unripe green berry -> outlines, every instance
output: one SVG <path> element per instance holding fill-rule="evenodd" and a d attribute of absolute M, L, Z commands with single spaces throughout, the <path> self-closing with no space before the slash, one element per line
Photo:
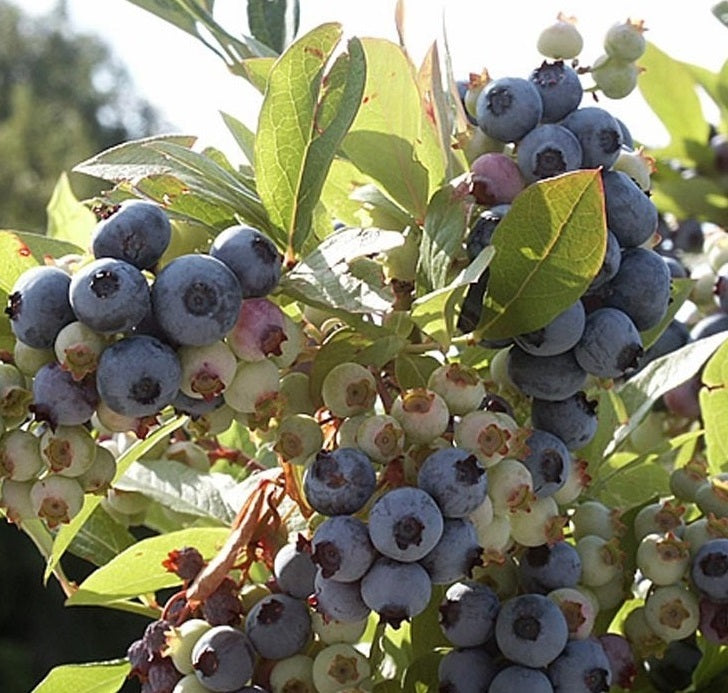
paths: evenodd
<path fill-rule="evenodd" d="M 365 367 L 355 362 L 344 362 L 332 368 L 323 380 L 321 393 L 324 404 L 334 416 L 344 418 L 364 413 L 372 409 L 376 400 L 377 394 L 376 380 L 370 371 Z"/>
<path fill-rule="evenodd" d="M 585 639 L 591 635 L 599 608 L 599 604 L 594 594 L 589 594 L 587 588 L 564 587 L 552 590 L 546 596 L 559 606 L 566 620 L 570 639 Z"/>
<path fill-rule="evenodd" d="M 5 427 L 10 428 L 20 425 L 28 415 L 29 407 L 33 400 L 32 392 L 26 386 L 26 379 L 22 372 L 12 364 L 0 363 L 0 416 L 4 419 Z"/>
<path fill-rule="evenodd" d="M 626 97 L 635 89 L 640 69 L 632 62 L 626 62 L 608 55 L 602 55 L 595 61 L 591 69 L 591 74 L 597 87 L 607 98 L 618 99 Z"/>
<path fill-rule="evenodd" d="M 619 546 L 619 540 L 615 538 L 608 541 L 602 537 L 595 535 L 588 535 L 581 538 L 576 542 L 575 547 L 581 559 L 582 567 L 582 573 L 581 582 L 588 587 L 597 587 L 605 584 L 623 572 L 624 555 Z"/>
<path fill-rule="evenodd" d="M 310 390 L 310 379 L 308 375 L 302 372 L 297 371 L 293 371 L 282 377 L 280 383 L 280 391 L 285 400 L 284 415 L 297 414 L 305 414 L 312 415 L 317 408 L 311 397 Z"/>
<path fill-rule="evenodd" d="M 230 347 L 222 340 L 209 345 L 199 346 L 182 346 L 177 351 L 182 369 L 182 374 L 180 390 L 190 397 L 196 398 L 211 399 L 223 392 L 233 379 L 236 373 L 237 361 Z"/>
<path fill-rule="evenodd" d="M 169 444 L 163 454 L 163 458 L 176 461 L 200 472 L 207 472 L 210 468 L 210 461 L 207 453 L 205 449 L 199 445 L 189 440 L 180 440 Z"/>
<path fill-rule="evenodd" d="M 13 360 L 15 365 L 24 375 L 32 377 L 43 366 L 56 360 L 53 349 L 40 349 L 32 347 L 16 339 L 13 349 Z"/>
<path fill-rule="evenodd" d="M 285 339 L 280 345 L 281 354 L 274 354 L 270 357 L 279 368 L 283 369 L 291 367 L 296 361 L 304 347 L 305 341 L 305 336 L 300 325 L 290 317 L 284 313 L 283 316 L 283 330 L 285 335 Z"/>
<path fill-rule="evenodd" d="M 645 659 L 652 655 L 656 655 L 660 656 L 664 651 L 667 644 L 650 626 L 646 618 L 646 611 L 645 606 L 639 606 L 629 612 L 623 623 L 622 629 L 625 636 L 628 640 L 636 656 L 641 659 Z"/>
<path fill-rule="evenodd" d="M 492 502 L 495 515 L 503 514 L 520 509 L 529 510 L 535 499 L 532 475 L 528 468 L 521 462 L 513 458 L 506 458 L 487 470 L 488 482 L 488 495 Z"/>
<path fill-rule="evenodd" d="M 456 363 L 439 365 L 431 374 L 428 379 L 427 387 L 441 396 L 445 401 L 452 415 L 461 416 L 473 411 L 479 406 L 485 394 L 485 389 L 482 380 L 475 369 Z"/>
<path fill-rule="evenodd" d="M 342 688 L 355 686 L 370 676 L 371 670 L 368 660 L 350 644 L 343 643 L 330 645 L 317 654 L 313 664 L 313 680 L 318 693 L 338 693 Z"/>
<path fill-rule="evenodd" d="M 613 169 L 621 171 L 625 173 L 636 182 L 643 191 L 648 192 L 651 188 L 651 175 L 656 171 L 655 164 L 655 159 L 644 152 L 644 148 L 641 147 L 635 151 L 621 150 L 615 163 Z"/>
<path fill-rule="evenodd" d="M 608 55 L 624 61 L 634 61 L 641 57 L 644 53 L 646 48 L 646 42 L 644 36 L 646 29 L 643 21 L 633 21 L 628 19 L 626 22 L 614 24 L 607 30 L 604 41 L 604 46 L 605 50 Z"/>
<path fill-rule="evenodd" d="M 596 535 L 608 540 L 624 534 L 625 527 L 620 519 L 621 513 L 618 509 L 610 508 L 598 501 L 588 500 L 576 506 L 571 518 L 573 526 L 573 535 L 576 540 L 588 535 Z"/>
<path fill-rule="evenodd" d="M 671 533 L 664 535 L 652 533 L 644 537 L 638 545 L 636 556 L 636 564 L 645 577 L 657 585 L 668 585 L 678 582 L 685 574 L 690 563 L 690 552 L 687 542 L 681 540 Z"/>
<path fill-rule="evenodd" d="M 170 657 L 176 669 L 183 674 L 192 674 L 194 670 L 192 662 L 192 649 L 199 638 L 212 627 L 210 623 L 201 618 L 192 618 L 175 627 L 171 628 L 166 635 L 166 647 L 162 655 Z"/>
<path fill-rule="evenodd" d="M 699 623 L 699 610 L 698 597 L 681 583 L 665 586 L 659 586 L 650 593 L 645 602 L 645 620 L 654 633 L 667 642 L 684 639 L 696 631 Z"/>
<path fill-rule="evenodd" d="M 144 512 L 148 508 L 150 501 L 147 497 L 140 493 L 135 491 L 124 491 L 113 487 L 108 489 L 106 499 L 111 508 L 120 514 L 132 516 Z"/>
<path fill-rule="evenodd" d="M 597 586 L 592 586 L 588 588 L 596 598 L 599 604 L 600 611 L 608 611 L 616 608 L 624 602 L 630 595 L 625 587 L 623 574 L 618 574 L 603 585 Z"/>
<path fill-rule="evenodd" d="M 56 528 L 59 524 L 70 522 L 80 511 L 83 505 L 84 497 L 83 489 L 75 478 L 52 474 L 34 482 L 30 490 L 30 500 L 34 511 L 38 517 L 46 521 L 50 528 Z"/>
<path fill-rule="evenodd" d="M 575 25 L 575 19 L 566 17 L 560 12 L 555 23 L 547 27 L 540 33 L 537 43 L 537 49 L 540 54 L 548 58 L 559 60 L 566 60 L 574 58 L 580 53 L 583 47 L 583 39 Z"/>
<path fill-rule="evenodd" d="M 97 446 L 89 431 L 83 426 L 59 426 L 54 430 L 47 430 L 40 439 L 40 453 L 48 467 L 54 473 L 70 477 L 78 477 L 89 469 L 93 463 L 96 454 Z"/>
<path fill-rule="evenodd" d="M 268 359 L 262 359 L 257 361 L 247 362 L 243 361 L 239 362 L 233 379 L 225 389 L 223 395 L 226 403 L 237 412 L 248 413 L 254 413 L 260 402 L 265 397 L 278 392 L 280 387 L 279 371 L 275 363 Z"/>
<path fill-rule="evenodd" d="M 277 661 L 271 670 L 269 680 L 272 693 L 316 693 L 313 678 L 313 659 L 305 654 L 298 654 Z"/>
<path fill-rule="evenodd" d="M 449 422 L 450 414 L 444 399 L 436 393 L 426 388 L 414 388 L 403 392 L 393 401 L 390 414 L 400 423 L 409 442 L 422 444 L 428 443 L 443 434 L 446 430 Z"/>
<path fill-rule="evenodd" d="M 273 449 L 280 455 L 281 459 L 289 463 L 299 465 L 305 464 L 309 457 L 319 451 L 323 445 L 323 436 L 320 425 L 312 416 L 305 414 L 294 414 L 283 417 L 276 431 L 276 442 Z"/>
<path fill-rule="evenodd" d="M 386 414 L 379 414 L 367 417 L 358 426 L 356 434 L 356 444 L 375 462 L 386 463 L 402 455 L 404 451 L 404 440 L 405 434 L 403 428 L 395 418 Z"/>
<path fill-rule="evenodd" d="M 563 527 L 567 519 L 560 514 L 558 506 L 552 497 L 548 496 L 540 498 L 536 498 L 527 510 L 517 510 L 511 513 L 510 517 L 511 529 L 511 536 L 515 541 L 523 546 L 532 547 L 540 546 L 544 544 L 551 544 L 563 538 Z"/>
<path fill-rule="evenodd" d="M 30 481 L 25 482 L 15 481 L 5 478 L 2 482 L 0 489 L 0 507 L 4 508 L 7 520 L 20 526 L 24 520 L 37 519 L 37 514 L 34 509 L 30 497 L 30 492 L 34 482 Z"/>
<path fill-rule="evenodd" d="M 312 613 L 312 622 L 313 632 L 318 636 L 319 640 L 327 645 L 341 643 L 347 643 L 352 644 L 358 642 L 361 638 L 365 631 L 368 623 L 368 617 L 359 621 L 345 622 L 339 621 L 325 617 L 317 610 Z"/>
<path fill-rule="evenodd" d="M 80 321 L 74 321 L 63 327 L 58 334 L 54 343 L 54 350 L 56 358 L 63 369 L 71 373 L 74 380 L 81 380 L 87 375 L 96 372 L 99 356 L 109 343 L 109 338 L 95 331 Z"/>
<path fill-rule="evenodd" d="M 502 412 L 479 410 L 466 413 L 454 426 L 454 441 L 456 445 L 473 453 L 485 468 L 494 466 L 504 458 L 515 453 L 514 446 L 518 440 L 519 427 L 509 415 Z"/>
<path fill-rule="evenodd" d="M 635 517 L 633 527 L 636 540 L 639 541 L 648 534 L 655 532 L 663 534 L 670 531 L 679 535 L 684 525 L 683 516 L 686 508 L 678 503 L 669 501 L 652 503 L 642 508 Z"/>
<path fill-rule="evenodd" d="M 116 460 L 112 452 L 106 447 L 102 445 L 97 445 L 96 452 L 92 465 L 84 472 L 76 478 L 81 485 L 85 493 L 105 494 L 109 487 L 116 473 Z"/>
<path fill-rule="evenodd" d="M 0 476 L 16 481 L 29 481 L 39 475 L 44 468 L 44 464 L 40 452 L 39 439 L 28 431 L 21 429 L 13 429 L 4 433 L 0 439 Z"/>

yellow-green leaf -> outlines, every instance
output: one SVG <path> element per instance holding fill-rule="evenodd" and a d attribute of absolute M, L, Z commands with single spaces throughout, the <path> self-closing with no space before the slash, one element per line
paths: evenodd
<path fill-rule="evenodd" d="M 85 664 L 74 664 L 59 666 L 52 669 L 44 679 L 30 693 L 69 693 L 73 692 L 94 693 L 115 693 L 120 690 L 131 668 L 129 661 L 125 659 L 103 662 L 97 662 Z"/>
<path fill-rule="evenodd" d="M 76 198 L 70 186 L 67 174 L 63 172 L 57 182 L 47 206 L 48 222 L 47 233 L 48 237 L 70 242 L 83 249 L 87 248 L 91 234 L 97 222 L 96 217 L 93 212 Z"/>

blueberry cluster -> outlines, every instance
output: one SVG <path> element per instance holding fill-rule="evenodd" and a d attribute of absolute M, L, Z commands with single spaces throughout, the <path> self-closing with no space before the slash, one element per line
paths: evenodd
<path fill-rule="evenodd" d="M 89 243 L 94 257 L 68 264 L 73 270 L 70 274 L 61 263 L 36 267 L 23 273 L 12 288 L 6 311 L 16 342 L 13 363 L 0 363 L 1 414 L 5 432 L 0 440 L 0 466 L 3 478 L 2 503 L 13 522 L 41 516 L 51 528 L 68 521 L 80 510 L 85 492 L 106 493 L 115 471 L 113 440 L 108 448 L 98 445 L 87 429 L 89 422 L 108 433 L 135 431 L 140 437 L 157 422 L 158 414 L 169 407 L 196 417 L 227 409 L 225 428 L 235 414 L 260 416 L 262 425 L 275 409 L 280 376 L 273 358 L 291 358 L 291 352 L 283 356 L 282 346 L 292 331 L 289 320 L 267 296 L 279 283 L 282 258 L 265 234 L 246 226 L 232 226 L 218 235 L 207 254 L 184 254 L 162 263 L 171 235 L 171 223 L 159 205 L 140 200 L 128 200 L 115 207 L 97 224 Z M 129 511 L 130 502 L 111 490 L 107 502 L 121 512 Z M 293 338 L 292 352 L 299 347 Z"/>

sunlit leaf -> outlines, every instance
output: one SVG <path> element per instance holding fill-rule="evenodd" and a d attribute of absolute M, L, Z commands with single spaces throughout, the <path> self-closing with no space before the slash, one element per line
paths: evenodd
<path fill-rule="evenodd" d="M 115 693 L 120 690 L 131 669 L 131 665 L 127 659 L 104 662 L 97 662 L 85 664 L 76 664 L 64 665 L 53 668 L 30 693 L 62 693 L 76 691 L 86 693 Z"/>
<path fill-rule="evenodd" d="M 48 220 L 47 233 L 48 237 L 70 242 L 81 248 L 88 247 L 90 236 L 97 222 L 96 216 L 87 206 L 78 201 L 71 189 L 67 174 L 63 172 L 57 182 L 47 206 Z"/>
<path fill-rule="evenodd" d="M 490 274 L 481 320 L 475 334 L 495 339 L 509 337 L 543 327 L 558 314 L 579 299 L 601 266 L 606 246 L 606 225 L 600 172 L 596 170 L 582 170 L 542 181 L 528 187 L 515 199 L 508 213 L 498 225 L 491 240 L 496 252 L 490 267 Z"/>
<path fill-rule="evenodd" d="M 248 0 L 247 7 L 248 25 L 253 36 L 258 40 L 278 53 L 282 53 L 285 48 L 291 43 L 298 29 L 299 23 L 299 0 Z"/>
<path fill-rule="evenodd" d="M 709 467 L 714 473 L 728 469 L 728 417 L 726 413 L 728 409 L 728 339 L 720 347 L 707 363 L 702 374 L 703 386 L 700 391 L 699 396 L 702 420 L 705 428 L 706 449 Z"/>

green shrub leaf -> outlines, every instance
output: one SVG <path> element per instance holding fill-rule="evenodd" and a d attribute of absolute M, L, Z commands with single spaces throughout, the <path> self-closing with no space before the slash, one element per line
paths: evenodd
<path fill-rule="evenodd" d="M 705 429 L 706 452 L 711 473 L 716 473 L 728 470 L 728 418 L 726 414 L 728 410 L 728 341 L 725 341 L 707 363 L 702 374 L 703 387 L 699 395 L 701 411 L 701 416 Z"/>
<path fill-rule="evenodd" d="M 102 662 L 97 662 L 85 664 L 73 664 L 54 667 L 37 686 L 30 693 L 57 693 L 71 691 L 83 691 L 83 693 L 115 693 L 120 690 L 130 671 L 131 666 L 127 659 Z"/>
<path fill-rule="evenodd" d="M 253 36 L 259 41 L 278 53 L 282 53 L 285 48 L 291 43 L 298 29 L 299 23 L 299 0 L 248 0 L 247 7 L 248 25 Z"/>
<path fill-rule="evenodd" d="M 66 601 L 66 605 L 96 605 L 108 603 L 151 593 L 181 584 L 181 579 L 175 574 L 167 570 L 162 564 L 170 552 L 190 546 L 197 548 L 206 560 L 212 558 L 220 549 L 230 534 L 229 528 L 189 528 L 141 540 L 89 575 Z"/>
<path fill-rule="evenodd" d="M 330 23 L 321 26 L 297 40 L 280 58 L 271 71 L 260 115 L 255 145 L 255 166 L 259 193 L 273 223 L 287 234 L 289 252 L 292 256 L 301 249 L 311 229 L 314 212 L 333 158 L 359 107 L 366 71 L 363 52 L 357 38 L 349 42 L 349 54 L 339 57 L 325 81 L 323 71 L 341 37 L 341 25 Z"/>
<path fill-rule="evenodd" d="M 88 245 L 91 234 L 97 222 L 95 214 L 85 205 L 76 198 L 70 186 L 68 175 L 63 171 L 57 182 L 47 207 L 48 221 L 47 235 L 51 238 L 67 241 L 85 249 Z"/>
<path fill-rule="evenodd" d="M 584 170 L 566 174 L 531 185 L 516 197 L 508 213 L 498 225 L 491 240 L 496 252 L 490 267 L 490 275 L 480 324 L 475 330 L 476 335 L 495 339 L 509 337 L 543 327 L 557 315 L 580 298 L 601 266 L 606 246 L 606 226 L 601 179 L 599 170 Z"/>

